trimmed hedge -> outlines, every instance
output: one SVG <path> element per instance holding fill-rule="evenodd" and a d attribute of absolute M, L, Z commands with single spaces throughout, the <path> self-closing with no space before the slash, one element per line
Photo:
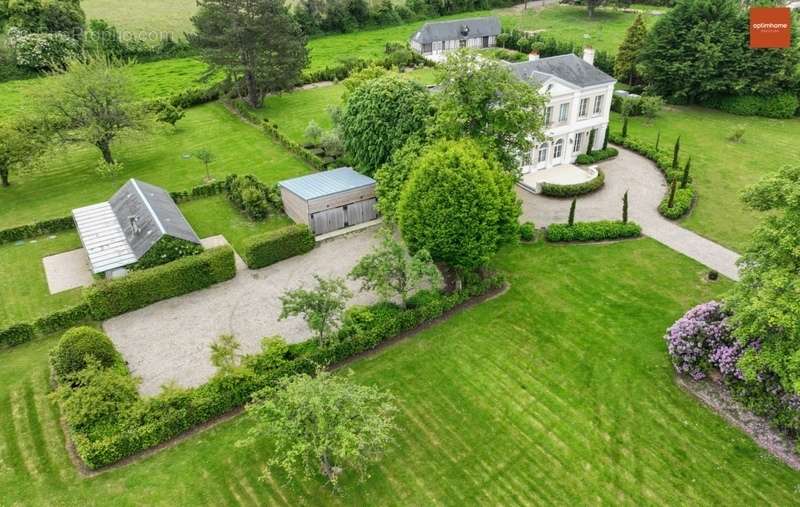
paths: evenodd
<path fill-rule="evenodd" d="M 9 347 L 21 344 L 32 340 L 35 336 L 35 331 L 34 326 L 30 323 L 24 322 L 10 325 L 4 329 L 0 330 L 0 345 L 7 346 Z"/>
<path fill-rule="evenodd" d="M 658 208 L 659 213 L 663 216 L 670 219 L 677 219 L 682 217 L 688 213 L 692 207 L 696 195 L 694 189 L 689 187 L 685 188 L 680 188 L 676 190 L 672 208 L 668 207 L 669 197 L 669 192 L 661 202 Z"/>
<path fill-rule="evenodd" d="M 75 229 L 75 225 L 72 215 L 64 217 L 56 218 L 1 230 L 0 231 L 0 244 L 18 241 L 39 236 Z"/>
<path fill-rule="evenodd" d="M 547 241 L 554 242 L 566 242 L 599 241 L 620 239 L 637 237 L 641 235 L 641 228 L 638 224 L 631 222 L 624 223 L 620 221 L 609 221 L 586 222 L 577 222 L 572 225 L 564 224 L 551 224 L 547 228 L 545 237 Z"/>
<path fill-rule="evenodd" d="M 471 281 L 460 291 L 447 295 L 432 291 L 422 291 L 410 299 L 408 309 L 402 309 L 392 304 L 382 303 L 369 307 L 350 308 L 347 313 L 334 345 L 322 348 L 314 341 L 289 346 L 277 351 L 273 348 L 243 359 L 242 366 L 227 374 L 218 374 L 205 384 L 196 388 L 169 391 L 153 397 L 139 399 L 112 422 L 101 421 L 96 428 L 68 428 L 78 454 L 89 468 L 95 469 L 112 464 L 134 454 L 162 443 L 196 426 L 246 404 L 256 391 L 272 385 L 285 376 L 303 373 L 314 374 L 318 366 L 340 362 L 360 353 L 374 348 L 384 341 L 439 316 L 472 297 L 483 294 L 502 285 L 503 278 L 492 277 L 485 280 Z M 67 409 L 62 403 L 62 414 Z"/>
<path fill-rule="evenodd" d="M 57 377 L 64 378 L 68 375 L 80 371 L 86 367 L 87 356 L 91 356 L 95 359 L 104 367 L 109 367 L 116 363 L 120 357 L 109 337 L 99 330 L 88 326 L 74 327 L 62 335 L 58 343 L 50 352 L 50 363 Z"/>
<path fill-rule="evenodd" d="M 607 149 L 594 150 L 590 156 L 588 153 L 580 154 L 576 159 L 576 163 L 580 165 L 587 165 L 595 163 L 615 157 L 618 155 L 618 150 L 612 147 L 605 148 Z"/>
<path fill-rule="evenodd" d="M 603 186 L 605 178 L 604 173 L 598 169 L 598 175 L 594 178 L 586 182 L 577 184 L 567 184 L 565 185 L 549 183 L 542 183 L 540 187 L 540 192 L 544 195 L 555 197 L 572 197 L 582 195 L 596 191 Z"/>
<path fill-rule="evenodd" d="M 32 322 L 26 322 L 14 323 L 0 330 L 0 347 L 5 346 L 10 347 L 30 341 L 38 336 L 46 335 L 58 332 L 90 319 L 88 303 L 82 302 L 74 306 L 65 308 L 40 317 Z"/>
<path fill-rule="evenodd" d="M 273 231 L 249 237 L 244 240 L 241 254 L 244 261 L 250 269 L 256 269 L 268 266 L 285 259 L 311 251 L 315 245 L 315 239 L 308 226 L 301 224 L 295 224 Z"/>
<path fill-rule="evenodd" d="M 226 180 L 219 180 L 213 182 L 195 186 L 188 190 L 170 192 L 170 195 L 176 203 L 181 203 L 197 199 L 209 197 L 220 194 L 226 189 Z"/>
<path fill-rule="evenodd" d="M 229 245 L 210 249 L 198 255 L 182 258 L 172 262 L 146 270 L 132 272 L 123 278 L 101 281 L 86 290 L 85 294 L 93 319 L 103 320 L 144 307 L 156 302 L 206 288 L 214 284 L 233 278 L 235 274 L 234 252 Z"/>
<path fill-rule="evenodd" d="M 654 146 L 647 144 L 629 136 L 624 138 L 619 134 L 609 133 L 609 141 L 622 146 L 647 158 L 654 162 L 670 184 L 673 180 L 681 181 L 683 170 L 680 166 L 675 170 L 672 169 L 672 150 L 666 151 L 656 150 Z M 690 174 L 689 181 L 691 184 L 693 178 Z"/>
<path fill-rule="evenodd" d="M 752 116 L 759 116 L 782 119 L 791 118 L 796 115 L 800 106 L 800 101 L 794 93 L 786 93 L 765 96 L 751 95 L 746 95 L 722 97 L 709 101 L 706 105 L 735 115 Z"/>

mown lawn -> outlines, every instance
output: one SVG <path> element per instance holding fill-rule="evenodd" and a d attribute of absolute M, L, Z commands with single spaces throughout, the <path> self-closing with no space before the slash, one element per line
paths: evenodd
<path fill-rule="evenodd" d="M 0 246 L 0 321 L 0 328 L 11 323 L 30 320 L 80 301 L 81 288 L 50 295 L 42 261 L 44 257 L 80 248 L 81 244 L 76 232 L 68 231 L 37 238 L 18 243 L 10 243 Z"/>
<path fill-rule="evenodd" d="M 340 105 L 345 86 L 339 83 L 332 85 L 294 91 L 266 97 L 263 108 L 253 111 L 257 116 L 268 119 L 276 125 L 283 133 L 296 142 L 303 143 L 305 130 L 309 122 L 313 120 L 324 129 L 332 128 L 332 122 L 327 109 L 331 106 Z M 424 84 L 431 84 L 435 82 L 435 69 L 427 67 L 400 75 Z"/>
<path fill-rule="evenodd" d="M 333 496 L 315 480 L 290 487 L 280 473 L 258 481 L 268 450 L 234 446 L 251 425 L 245 417 L 237 418 L 138 463 L 88 479 L 79 478 L 67 460 L 57 422 L 58 412 L 47 398 L 46 352 L 56 339 L 40 340 L 0 354 L 0 449 L 0 496 L 10 505 L 96 505 L 114 499 L 115 505 L 313 505 L 550 504 L 788 505 L 796 502 L 800 476 L 761 451 L 751 440 L 676 387 L 661 334 L 689 306 L 719 295 L 730 287 L 726 282 L 710 285 L 702 279 L 706 269 L 648 239 L 607 245 L 561 246 L 537 245 L 508 248 L 495 263 L 510 275 L 511 289 L 507 294 L 463 312 L 417 336 L 352 365 L 356 381 L 389 389 L 397 396 L 401 409 L 397 442 L 363 485 L 346 479 L 341 495 Z"/>
<path fill-rule="evenodd" d="M 169 34 L 173 40 L 185 39 L 184 34 L 194 32 L 190 17 L 198 10 L 196 0 L 138 0 L 134 2 L 115 0 L 81 0 L 81 6 L 85 11 L 87 19 L 104 19 L 116 27 L 122 36 L 129 36 L 155 45 Z"/>
<path fill-rule="evenodd" d="M 800 164 L 800 118 L 785 120 L 738 116 L 699 107 L 667 107 L 656 120 L 650 121 L 640 117 L 630 118 L 628 135 L 654 144 L 659 131 L 661 132 L 661 147 L 671 153 L 676 137 L 681 135 L 681 152 L 683 159 L 692 156 L 692 173 L 699 196 L 697 205 L 683 225 L 709 238 L 735 250 L 742 251 L 747 244 L 752 231 L 762 217 L 760 213 L 745 208 L 739 197 L 742 189 L 786 164 Z M 728 137 L 736 125 L 744 127 L 746 132 L 741 143 L 729 142 Z M 622 123 L 619 114 L 612 117 L 612 128 L 619 133 Z"/>
<path fill-rule="evenodd" d="M 270 216 L 267 220 L 256 222 L 250 220 L 232 206 L 225 196 L 221 195 L 187 202 L 180 205 L 181 210 L 199 237 L 204 238 L 217 235 L 223 235 L 236 251 L 241 252 L 242 243 L 245 238 L 253 235 L 271 231 L 292 224 L 291 220 L 285 215 Z"/>
<path fill-rule="evenodd" d="M 189 155 L 198 148 L 206 148 L 215 154 L 218 159 L 209 167 L 213 176 L 220 177 L 233 173 L 251 173 L 268 183 L 311 172 L 305 164 L 257 129 L 242 122 L 217 102 L 190 109 L 174 131 L 165 129 L 117 143 L 114 147 L 115 157 L 124 164 L 124 171 L 120 176 L 106 179 L 98 177 L 93 169 L 100 158 L 99 151 L 90 147 L 74 147 L 57 154 L 42 171 L 26 176 L 12 175 L 12 187 L 0 189 L 0 228 L 8 227 L 68 214 L 73 208 L 106 200 L 129 178 L 135 177 L 171 190 L 185 190 L 203 182 L 204 172 L 203 164 Z"/>

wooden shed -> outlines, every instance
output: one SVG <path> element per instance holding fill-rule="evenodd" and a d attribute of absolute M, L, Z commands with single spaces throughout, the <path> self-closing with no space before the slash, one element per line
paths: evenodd
<path fill-rule="evenodd" d="M 349 167 L 343 167 L 337 169 L 313 174 L 280 182 L 279 186 L 285 211 L 295 222 L 309 225 L 315 236 L 376 219 L 378 215 L 376 208 L 375 180 L 356 171 Z"/>

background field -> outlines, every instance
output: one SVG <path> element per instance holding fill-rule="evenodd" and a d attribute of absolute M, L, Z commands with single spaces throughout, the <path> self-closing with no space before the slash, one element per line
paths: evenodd
<path fill-rule="evenodd" d="M 697 205 L 682 225 L 739 252 L 746 246 L 752 231 L 762 217 L 760 213 L 745 208 L 739 197 L 742 189 L 784 165 L 800 163 L 800 146 L 796 143 L 800 136 L 800 118 L 785 120 L 738 116 L 699 107 L 668 107 L 653 122 L 640 117 L 630 118 L 628 135 L 654 144 L 659 131 L 661 132 L 661 148 L 671 153 L 676 137 L 681 135 L 681 154 L 683 158 L 692 156 L 692 172 L 699 195 Z M 744 126 L 746 132 L 742 143 L 731 143 L 727 138 L 736 125 Z M 621 132 L 621 117 L 615 113 L 612 118 L 612 130 Z"/>
<path fill-rule="evenodd" d="M 182 39 L 184 34 L 193 32 L 193 26 L 190 19 L 197 9 L 196 0 L 138 0 L 134 1 L 116 0 L 82 0 L 81 5 L 85 12 L 87 19 L 104 19 L 118 28 L 123 36 L 127 33 L 134 37 L 143 34 L 170 34 L 174 40 Z"/>
<path fill-rule="evenodd" d="M 89 506 L 113 497 L 116 505 L 290 505 L 553 504 L 788 505 L 796 502 L 800 476 L 758 449 L 750 440 L 676 387 L 662 337 L 665 328 L 691 305 L 722 293 L 728 284 L 708 285 L 702 276 L 706 269 L 648 239 L 617 244 L 566 246 L 533 245 L 507 249 L 495 263 L 511 276 L 510 292 L 467 311 L 373 357 L 352 364 L 356 381 L 389 389 L 397 396 L 402 409 L 397 442 L 364 485 L 345 480 L 342 494 L 334 497 L 316 481 L 288 487 L 280 474 L 257 480 L 269 450 L 235 447 L 251 424 L 246 418 L 237 418 L 139 463 L 89 479 L 78 478 L 65 453 L 56 408 L 45 395 L 49 381 L 45 354 L 55 339 L 39 340 L 0 354 L 0 413 L 12 415 L 0 420 L 0 493 L 6 504 Z"/>

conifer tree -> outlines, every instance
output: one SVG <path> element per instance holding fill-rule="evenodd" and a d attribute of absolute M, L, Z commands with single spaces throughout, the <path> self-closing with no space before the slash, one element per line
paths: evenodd
<path fill-rule="evenodd" d="M 691 158 L 690 156 L 684 168 L 684 169 L 681 181 L 681 188 L 685 188 L 688 187 L 691 162 Z"/>
<path fill-rule="evenodd" d="M 628 221 L 628 191 L 626 191 L 623 196 L 622 218 L 623 223 L 627 223 Z"/>
<path fill-rule="evenodd" d="M 569 212 L 568 225 L 573 225 L 574 223 L 577 199 L 573 199 Z"/>
<path fill-rule="evenodd" d="M 625 116 L 623 121 L 622 134 L 623 139 L 627 138 L 628 130 L 628 118 L 629 117 Z"/>
<path fill-rule="evenodd" d="M 675 196 L 677 188 L 677 179 L 673 179 L 673 180 L 671 184 L 669 197 L 667 205 L 667 208 L 672 208 L 674 203 Z"/>
<path fill-rule="evenodd" d="M 636 67 L 639 61 L 641 51 L 644 46 L 647 35 L 647 28 L 642 14 L 639 14 L 631 26 L 627 30 L 625 38 L 619 48 L 614 67 L 614 74 L 620 81 L 632 85 L 641 81 L 641 77 L 637 71 Z"/>
<path fill-rule="evenodd" d="M 680 136 L 679 135 L 675 142 L 673 156 L 672 169 L 675 170 L 678 168 L 679 164 L 680 141 Z"/>

